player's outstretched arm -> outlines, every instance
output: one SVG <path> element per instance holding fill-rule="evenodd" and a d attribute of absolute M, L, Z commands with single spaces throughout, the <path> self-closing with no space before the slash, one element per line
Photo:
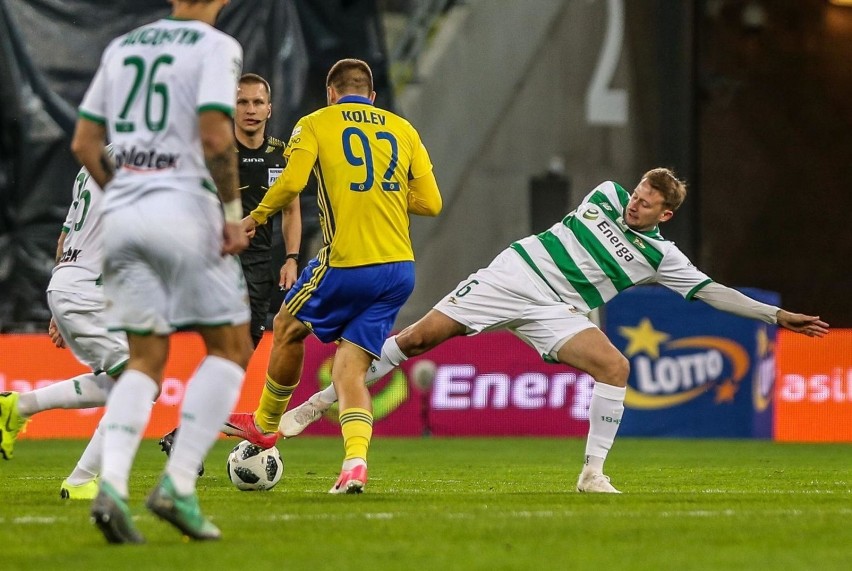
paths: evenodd
<path fill-rule="evenodd" d="M 795 332 L 814 337 L 821 337 L 827 334 L 829 326 L 826 322 L 821 321 L 819 317 L 789 312 L 778 307 L 762 303 L 726 286 L 713 282 L 708 284 L 697 293 L 695 297 L 718 309 L 744 317 L 760 320 L 769 323 L 776 323 L 780 326 Z"/>
<path fill-rule="evenodd" d="M 782 309 L 779 309 L 776 315 L 778 325 L 795 332 L 803 334 L 812 337 L 824 337 L 828 332 L 829 328 L 829 324 L 823 321 L 817 316 L 811 316 L 797 313 L 793 313 Z"/>

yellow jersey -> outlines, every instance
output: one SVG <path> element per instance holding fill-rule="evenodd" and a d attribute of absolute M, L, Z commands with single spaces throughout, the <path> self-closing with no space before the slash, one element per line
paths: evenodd
<path fill-rule="evenodd" d="M 409 122 L 391 112 L 374 107 L 367 97 L 347 94 L 337 102 L 300 119 L 293 131 L 285 152 L 288 162 L 287 168 L 269 190 L 260 205 L 251 215 L 257 221 L 262 223 L 301 191 L 310 173 L 298 171 L 312 167 L 318 183 L 318 200 L 325 247 L 319 260 L 333 267 L 351 267 L 414 260 L 409 233 L 409 213 L 435 215 L 441 210 L 441 198 L 432 173 L 432 163 L 418 133 Z M 420 178 L 431 182 L 415 184 L 416 190 L 412 192 L 410 181 Z"/>

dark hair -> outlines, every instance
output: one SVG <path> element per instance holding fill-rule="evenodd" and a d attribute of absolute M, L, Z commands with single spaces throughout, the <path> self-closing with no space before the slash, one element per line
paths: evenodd
<path fill-rule="evenodd" d="M 650 186 L 657 191 L 663 196 L 663 204 L 671 210 L 675 211 L 681 206 L 686 196 L 687 190 L 686 185 L 683 181 L 679 180 L 671 170 L 667 168 L 657 168 L 647 171 L 642 177 L 642 181 L 647 180 Z"/>
<path fill-rule="evenodd" d="M 373 92 L 373 77 L 372 72 L 368 64 L 362 60 L 350 58 L 340 60 L 333 65 L 330 70 L 327 77 L 326 86 L 331 86 L 338 94 L 349 93 L 355 93 L 367 95 Z"/>
<path fill-rule="evenodd" d="M 259 75 L 254 73 L 245 73 L 240 77 L 239 81 L 239 85 L 246 84 L 262 84 L 266 88 L 268 96 L 269 96 L 271 100 L 271 89 L 270 85 L 266 79 Z"/>

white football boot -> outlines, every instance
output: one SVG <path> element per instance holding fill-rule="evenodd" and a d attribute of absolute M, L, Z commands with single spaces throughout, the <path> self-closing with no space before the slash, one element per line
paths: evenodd
<path fill-rule="evenodd" d="M 315 393 L 306 401 L 300 405 L 286 412 L 282 417 L 279 423 L 279 433 L 286 438 L 291 438 L 300 434 L 311 424 L 320 419 L 333 403 L 325 403 L 319 397 L 319 393 Z"/>
<path fill-rule="evenodd" d="M 621 492 L 612 486 L 610 482 L 610 478 L 602 473 L 589 470 L 584 470 L 580 475 L 576 487 L 577 492 L 596 493 L 611 493 L 620 494 Z"/>

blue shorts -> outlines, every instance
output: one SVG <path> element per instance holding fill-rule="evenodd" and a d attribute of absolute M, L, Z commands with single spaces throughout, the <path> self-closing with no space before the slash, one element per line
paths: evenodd
<path fill-rule="evenodd" d="M 399 311 L 414 289 L 415 275 L 413 262 L 397 262 L 349 268 L 336 268 L 321 264 L 317 258 L 311 260 L 285 298 L 285 304 L 290 314 L 305 324 L 324 343 L 345 340 L 358 346 L 378 359 L 383 343 L 390 333 Z"/>

